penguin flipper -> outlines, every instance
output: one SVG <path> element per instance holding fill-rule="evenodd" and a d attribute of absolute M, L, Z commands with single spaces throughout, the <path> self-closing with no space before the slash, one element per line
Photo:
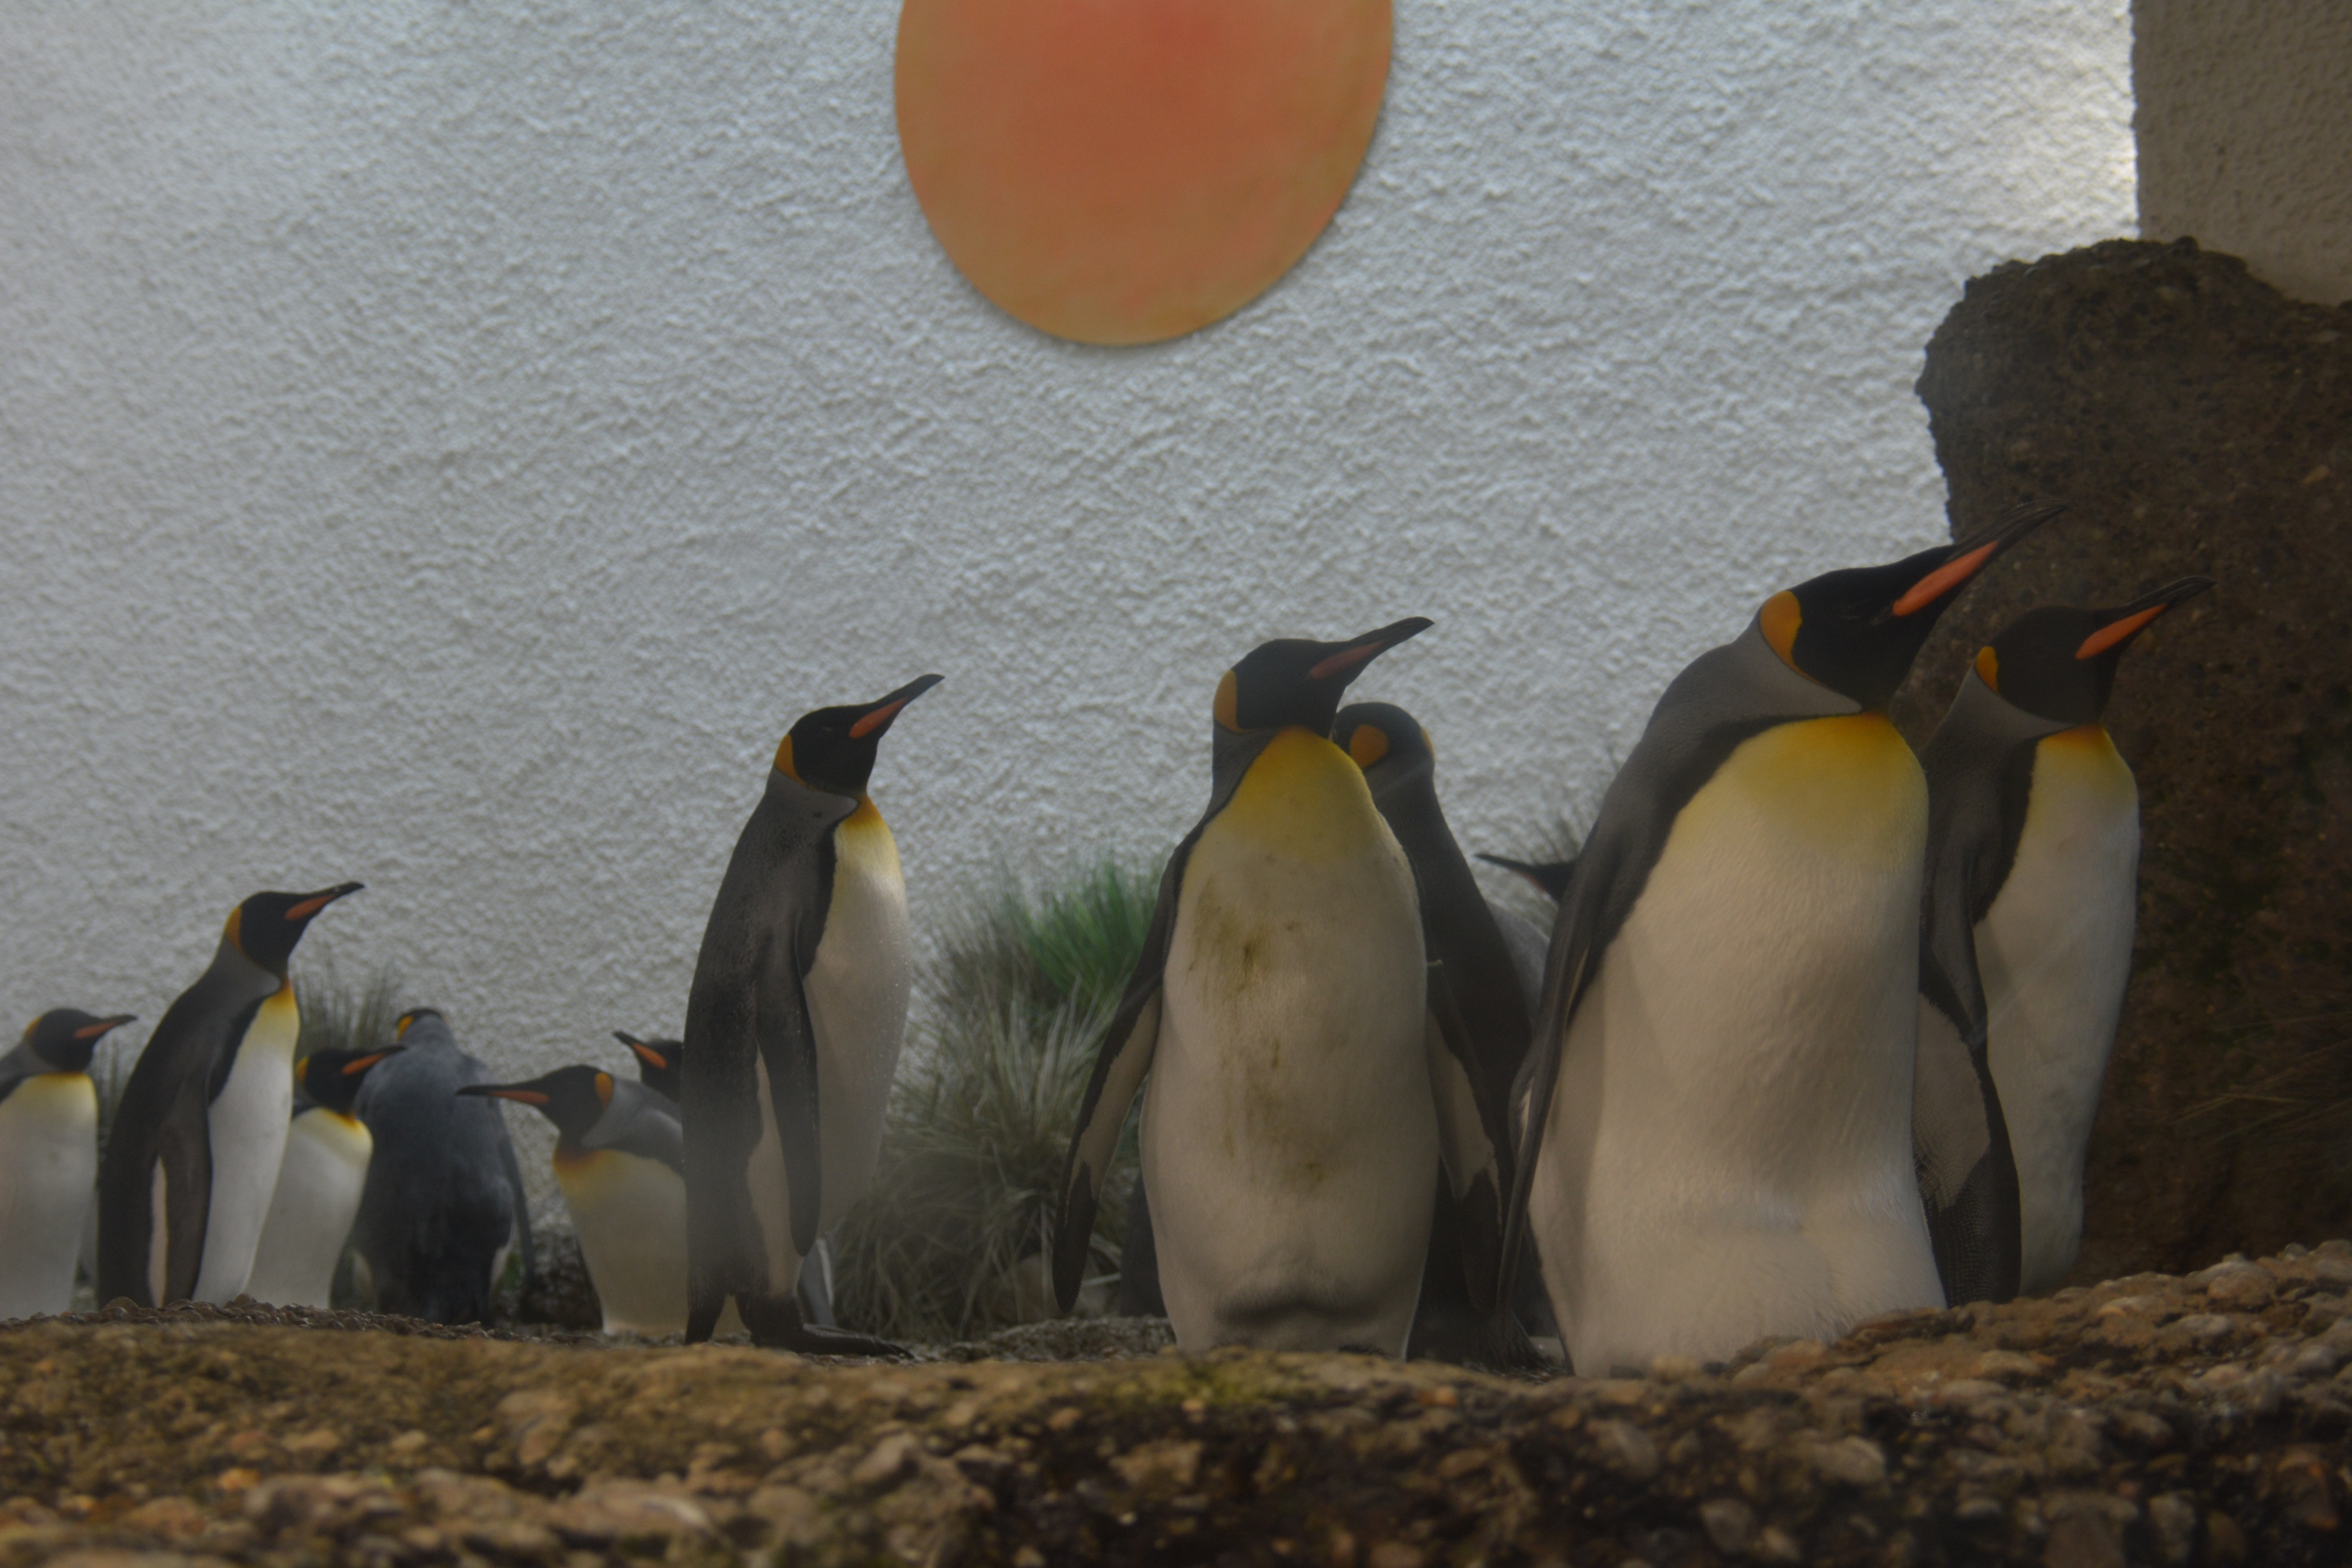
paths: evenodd
<path fill-rule="evenodd" d="M 1914 1158 L 1929 1235 L 1948 1304 L 2015 1299 L 2021 1282 L 2021 1195 L 2014 1157 L 1981 1030 L 1968 1030 L 1944 1005 L 1953 988 L 1931 959 L 1925 962 L 1915 1068 Z"/>
<path fill-rule="evenodd" d="M 1156 968 L 1152 985 L 1122 1002 L 1098 1054 L 1066 1161 L 1053 1260 L 1054 1282 L 1058 1305 L 1066 1312 L 1075 1304 L 1084 1273 L 1106 1175 L 1128 1116 L 1151 1063 L 1160 1023 L 1163 996 Z"/>
<path fill-rule="evenodd" d="M 1427 965 L 1426 1057 L 1436 1113 L 1445 1183 L 1444 1195 L 1454 1212 L 1453 1228 L 1459 1237 L 1464 1279 L 1470 1304 L 1479 1314 L 1490 1313 L 1497 1298 L 1503 1228 L 1503 1195 L 1507 1189 L 1507 1139 L 1498 1107 L 1491 1105 L 1476 1088 L 1481 1076 L 1474 1041 L 1460 1011 L 1441 960 Z"/>
<path fill-rule="evenodd" d="M 822 1176 L 816 1049 L 813 1021 L 808 1011 L 805 977 L 816 944 L 814 936 L 803 944 L 808 952 L 761 966 L 757 1009 L 757 1048 L 767 1072 L 770 1103 L 786 1174 L 793 1251 L 803 1258 L 814 1249 L 820 1234 Z"/>

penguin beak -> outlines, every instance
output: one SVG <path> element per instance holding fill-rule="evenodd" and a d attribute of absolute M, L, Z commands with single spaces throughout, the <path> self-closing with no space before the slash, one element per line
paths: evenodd
<path fill-rule="evenodd" d="M 314 916 L 333 902 L 362 889 L 363 883 L 352 882 L 307 895 L 287 911 L 286 918 L 291 921 L 305 921 Z"/>
<path fill-rule="evenodd" d="M 395 1045 L 353 1060 L 341 1070 L 344 1076 L 356 1076 L 364 1072 L 391 1055 L 404 1051 L 404 1047 Z"/>
<path fill-rule="evenodd" d="M 1362 667 L 1381 653 L 1428 629 L 1434 622 L 1423 617 L 1411 617 L 1348 641 L 1336 652 L 1318 662 L 1308 672 L 1309 678 L 1318 682 L 1341 677 L 1343 685 L 1353 679 Z"/>
<path fill-rule="evenodd" d="M 853 740 L 885 735 L 900 710 L 943 681 L 944 677 L 937 674 L 926 674 L 874 703 L 852 724 L 848 733 Z"/>
<path fill-rule="evenodd" d="M 75 1030 L 73 1037 L 77 1041 L 86 1040 L 95 1042 L 115 1029 L 136 1020 L 135 1015 L 119 1015 L 100 1019 Z"/>
<path fill-rule="evenodd" d="M 459 1088 L 456 1092 L 461 1096 L 495 1097 L 544 1108 L 551 1103 L 551 1097 L 546 1092 L 530 1087 L 475 1084 Z"/>
<path fill-rule="evenodd" d="M 1891 613 L 1898 617 L 1910 615 L 1937 603 L 1973 578 L 1993 560 L 2045 522 L 2067 509 L 2063 503 L 2045 503 L 2019 507 L 2000 522 L 1950 547 L 1941 563 L 1915 583 L 1891 606 Z"/>
<path fill-rule="evenodd" d="M 2171 608 L 2215 587 L 2211 579 L 2195 575 L 2145 594 L 2119 609 L 2107 612 L 2106 623 L 2084 639 L 2074 656 L 2079 661 L 2086 661 L 2125 644 Z"/>
<path fill-rule="evenodd" d="M 634 1051 L 640 1050 L 644 1044 L 643 1040 L 625 1031 L 614 1030 L 612 1037 Z"/>
<path fill-rule="evenodd" d="M 667 1064 L 663 1053 L 649 1047 L 642 1041 L 625 1038 L 625 1042 L 637 1058 L 644 1063 L 657 1070 L 665 1068 Z"/>

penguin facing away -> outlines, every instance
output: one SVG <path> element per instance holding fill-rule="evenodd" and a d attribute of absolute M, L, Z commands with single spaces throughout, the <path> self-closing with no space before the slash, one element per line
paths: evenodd
<path fill-rule="evenodd" d="M 1465 1212 L 1465 1234 L 1493 1238 L 1501 1148 L 1479 1120 L 1470 1056 L 1441 976 L 1428 967 L 1412 870 L 1355 763 L 1328 738 L 1344 689 L 1370 660 L 1431 624 L 1416 617 L 1339 643 L 1286 640 L 1262 644 L 1223 675 L 1214 701 L 1213 789 L 1208 810 L 1171 856 L 1139 962 L 1097 1055 L 1065 1168 L 1053 1262 L 1057 1298 L 1066 1311 L 1078 1291 L 1108 1160 L 1148 1071 L 1140 1142 L 1162 1292 L 1180 1344 L 1404 1351 L 1417 1297 L 1440 1162 Z M 1494 1288 L 1492 1250 L 1466 1270 L 1473 1290 Z"/>
<path fill-rule="evenodd" d="M 870 1184 L 878 1155 L 883 1115 L 904 1032 L 911 975 L 911 944 L 902 873 L 894 839 L 866 789 L 880 742 L 904 708 L 943 679 L 929 674 L 872 703 L 817 709 L 798 719 L 780 745 L 761 798 L 739 838 L 712 907 L 698 959 L 686 1021 L 681 1112 L 688 1126 L 688 1342 L 708 1339 L 731 1299 L 757 1343 L 832 1354 L 893 1354 L 896 1346 L 808 1322 L 795 1291 L 802 1262 Z"/>
<path fill-rule="evenodd" d="M 567 1067 L 519 1084 L 468 1084 L 458 1094 L 510 1100 L 539 1108 L 560 1131 L 552 1165 L 602 1307 L 604 1331 L 661 1335 L 681 1331 L 687 1322 L 687 1207 L 684 1142 L 676 1104 L 647 1087 L 585 1065 Z"/>
<path fill-rule="evenodd" d="M 1504 927 L 1484 897 L 1448 825 L 1436 791 L 1434 748 L 1424 727 L 1400 706 L 1358 702 L 1339 711 L 1333 739 L 1362 769 L 1376 807 L 1406 855 L 1414 880 L 1428 961 L 1441 967 L 1473 1062 L 1469 1076 L 1482 1121 L 1497 1150 L 1497 1193 L 1472 1211 L 1499 1219 L 1501 1190 L 1507 1190 L 1510 1169 L 1506 1125 L 1508 1095 L 1528 1049 L 1531 1010 Z M 1509 1300 L 1493 1300 L 1484 1312 L 1474 1306 L 1467 1260 L 1499 1257 L 1500 1237 L 1467 1238 L 1459 1233 L 1454 1206 L 1441 1198 L 1436 1208 L 1408 1354 L 1497 1367 L 1541 1364 Z"/>
<path fill-rule="evenodd" d="M 134 1019 L 130 1014 L 101 1018 L 72 1009 L 54 1009 L 33 1020 L 14 1050 L 0 1058 L 0 1321 L 67 1312 L 71 1304 L 77 1263 L 98 1169 L 96 1090 L 87 1072 L 95 1049 L 106 1033 Z"/>
<path fill-rule="evenodd" d="M 494 1107 L 457 1097 L 460 1088 L 492 1080 L 484 1064 L 463 1049 L 442 1013 L 422 1007 L 404 1014 L 394 1028 L 403 1051 L 364 1075 L 354 1108 L 373 1137 L 373 1151 L 352 1239 L 383 1312 L 447 1323 L 487 1321 L 509 1249 L 520 1245 L 526 1280 L 535 1271 L 535 1254 L 520 1171 L 503 1120 Z"/>
<path fill-rule="evenodd" d="M 357 1094 L 369 1070 L 403 1047 L 373 1051 L 316 1051 L 294 1063 L 297 1099 L 278 1178 L 245 1293 L 280 1306 L 329 1307 L 335 1274 L 359 1211 L 373 1152 L 373 1136 L 353 1113 Z"/>
<path fill-rule="evenodd" d="M 1767 1333 L 1833 1338 L 1861 1317 L 1943 1301 L 1913 1166 L 1911 1133 L 1920 900 L 1928 821 L 1924 775 L 1884 711 L 1939 613 L 1975 574 L 2060 508 L 2023 508 L 1988 533 L 1880 567 L 1831 572 L 1769 598 L 1740 637 L 1697 658 L 1669 686 L 1604 801 L 1574 870 L 1556 928 L 1520 1104 L 1519 1165 L 1505 1256 L 1531 1230 L 1573 1364 L 1588 1375 L 1647 1364 L 1661 1353 L 1718 1359 Z"/>
<path fill-rule="evenodd" d="M 2138 811 L 2136 782 L 2100 721 L 2119 662 L 2135 637 L 2170 609 L 2210 589 L 2210 579 L 2192 576 L 2106 611 L 2047 607 L 2028 612 L 1982 649 L 1922 757 L 1930 792 L 1930 843 L 1924 922 L 1916 1129 L 1921 1185 L 1952 1301 L 1969 1301 L 2056 1290 L 2079 1254 L 2084 1161 L 2129 971 L 2136 922 Z M 1967 1239 L 1988 1231 L 1974 1211 L 1997 1201 L 2008 1216 L 1998 1252 L 1969 1249 Z M 2014 1165 L 1985 1155 L 2004 1135 Z"/>
<path fill-rule="evenodd" d="M 629 1051 L 638 1062 L 640 1082 L 675 1103 L 680 1099 L 683 1042 L 676 1040 L 645 1039 L 615 1030 L 613 1037 Z"/>
<path fill-rule="evenodd" d="M 310 894 L 263 893 L 249 896 L 231 914 L 210 967 L 166 1009 L 128 1078 L 101 1163 L 99 1193 L 98 1297 L 151 1306 L 183 1300 L 224 1303 L 244 1291 L 275 1185 L 289 1123 L 299 1013 L 286 966 L 311 919 L 362 884 L 348 883 Z"/>

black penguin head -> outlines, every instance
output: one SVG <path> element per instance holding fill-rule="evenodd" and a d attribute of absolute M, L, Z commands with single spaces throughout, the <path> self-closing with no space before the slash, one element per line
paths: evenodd
<path fill-rule="evenodd" d="M 1433 768 L 1434 747 L 1425 730 L 1405 709 L 1385 703 L 1356 703 L 1340 709 L 1334 721 L 1332 738 L 1373 781 L 1417 768 Z"/>
<path fill-rule="evenodd" d="M 513 1084 L 471 1084 L 457 1091 L 461 1095 L 508 1099 L 537 1107 L 557 1126 L 562 1144 L 575 1145 L 593 1128 L 613 1099 L 614 1082 L 610 1074 L 591 1066 L 576 1065 L 556 1070 L 537 1079 Z"/>
<path fill-rule="evenodd" d="M 638 1061 L 640 1082 L 675 1102 L 679 1100 L 680 1079 L 683 1044 L 679 1040 L 642 1039 L 624 1031 L 614 1030 L 614 1038 L 625 1046 Z"/>
<path fill-rule="evenodd" d="M 398 1045 L 362 1051 L 327 1050 L 314 1051 L 298 1060 L 294 1065 L 295 1082 L 312 1102 L 329 1111 L 350 1115 L 362 1080 L 371 1067 L 404 1049 Z"/>
<path fill-rule="evenodd" d="M 309 894 L 264 892 L 249 896 L 231 914 L 224 935 L 247 959 L 270 973 L 282 977 L 293 951 L 311 919 L 335 901 L 361 890 L 363 884 L 353 882 Z"/>
<path fill-rule="evenodd" d="M 1758 626 L 1765 641 L 1791 669 L 1873 711 L 1885 708 L 1902 684 L 1938 616 L 1958 599 L 1958 591 L 1996 558 L 2064 507 L 2046 505 L 2020 508 L 1995 527 L 1951 545 L 1923 551 L 1890 564 L 1831 571 L 1771 597 L 1758 612 Z"/>
<path fill-rule="evenodd" d="M 1297 727 L 1328 737 L 1344 690 L 1373 658 L 1433 625 L 1428 618 L 1412 617 L 1344 642 L 1329 643 L 1285 638 L 1262 643 L 1224 674 L 1213 704 L 1215 721 L 1226 731 L 1240 733 Z"/>
<path fill-rule="evenodd" d="M 815 709 L 796 721 L 780 745 L 775 758 L 775 769 L 810 788 L 834 794 L 863 798 L 881 739 L 904 707 L 942 682 L 944 677 L 928 674 L 872 703 Z"/>
<path fill-rule="evenodd" d="M 22 1041 L 51 1071 L 83 1072 L 87 1071 L 98 1043 L 108 1032 L 135 1019 L 133 1015 L 116 1015 L 102 1018 L 70 1009 L 54 1009 L 37 1018 L 26 1030 Z"/>
<path fill-rule="evenodd" d="M 2151 591 L 2119 608 L 2096 610 L 2063 607 L 2038 607 L 2014 621 L 1977 653 L 1975 671 L 1983 683 L 2012 706 L 2049 721 L 2078 726 L 2097 721 L 2104 712 L 2122 655 L 2139 633 L 2168 610 L 2213 588 L 2212 579 L 2191 576 Z"/>
<path fill-rule="evenodd" d="M 428 1020 L 444 1032 L 447 1032 L 446 1019 L 438 1009 L 428 1008 L 416 1008 L 403 1013 L 394 1023 L 394 1036 L 396 1040 L 404 1039 L 413 1027 Z"/>

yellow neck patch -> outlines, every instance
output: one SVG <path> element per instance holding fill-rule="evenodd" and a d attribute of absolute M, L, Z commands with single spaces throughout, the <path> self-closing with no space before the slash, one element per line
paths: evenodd
<path fill-rule="evenodd" d="M 1244 834 L 1282 859 L 1326 862 L 1360 855 L 1385 831 L 1360 768 L 1333 743 L 1300 727 L 1286 727 L 1276 734 L 1245 772 L 1225 809 L 1214 819 L 1210 831 L 1219 835 Z"/>
<path fill-rule="evenodd" d="M 1220 726 L 1230 731 L 1240 732 L 1237 716 L 1238 688 L 1237 676 L 1234 671 L 1228 670 L 1222 678 L 1216 691 L 1213 706 L 1213 717 Z"/>
<path fill-rule="evenodd" d="M 1997 694 L 1999 690 L 1999 663 L 1996 650 L 1990 644 L 1980 649 L 1974 662 L 1975 672 L 1985 685 Z"/>
<path fill-rule="evenodd" d="M 1883 866 L 1916 862 L 1924 851 L 1927 800 L 1924 775 L 1913 752 L 1884 714 L 1874 712 L 1780 723 L 1742 742 L 1686 807 L 1674 833 L 1723 831 L 1727 841 L 1763 830 L 1784 842 L 1801 844 L 1826 862 Z"/>
<path fill-rule="evenodd" d="M 780 743 L 775 755 L 774 768 L 797 782 L 803 782 L 794 766 L 793 741 L 789 732 Z"/>
<path fill-rule="evenodd" d="M 1801 608 L 1793 591 L 1783 591 L 1769 599 L 1759 612 L 1759 629 L 1769 646 L 1792 669 L 1803 674 L 1793 657 L 1793 643 L 1801 624 Z"/>
<path fill-rule="evenodd" d="M 1360 768 L 1369 769 L 1385 757 L 1390 747 L 1387 735 L 1374 725 L 1357 726 L 1348 743 L 1348 753 Z"/>

